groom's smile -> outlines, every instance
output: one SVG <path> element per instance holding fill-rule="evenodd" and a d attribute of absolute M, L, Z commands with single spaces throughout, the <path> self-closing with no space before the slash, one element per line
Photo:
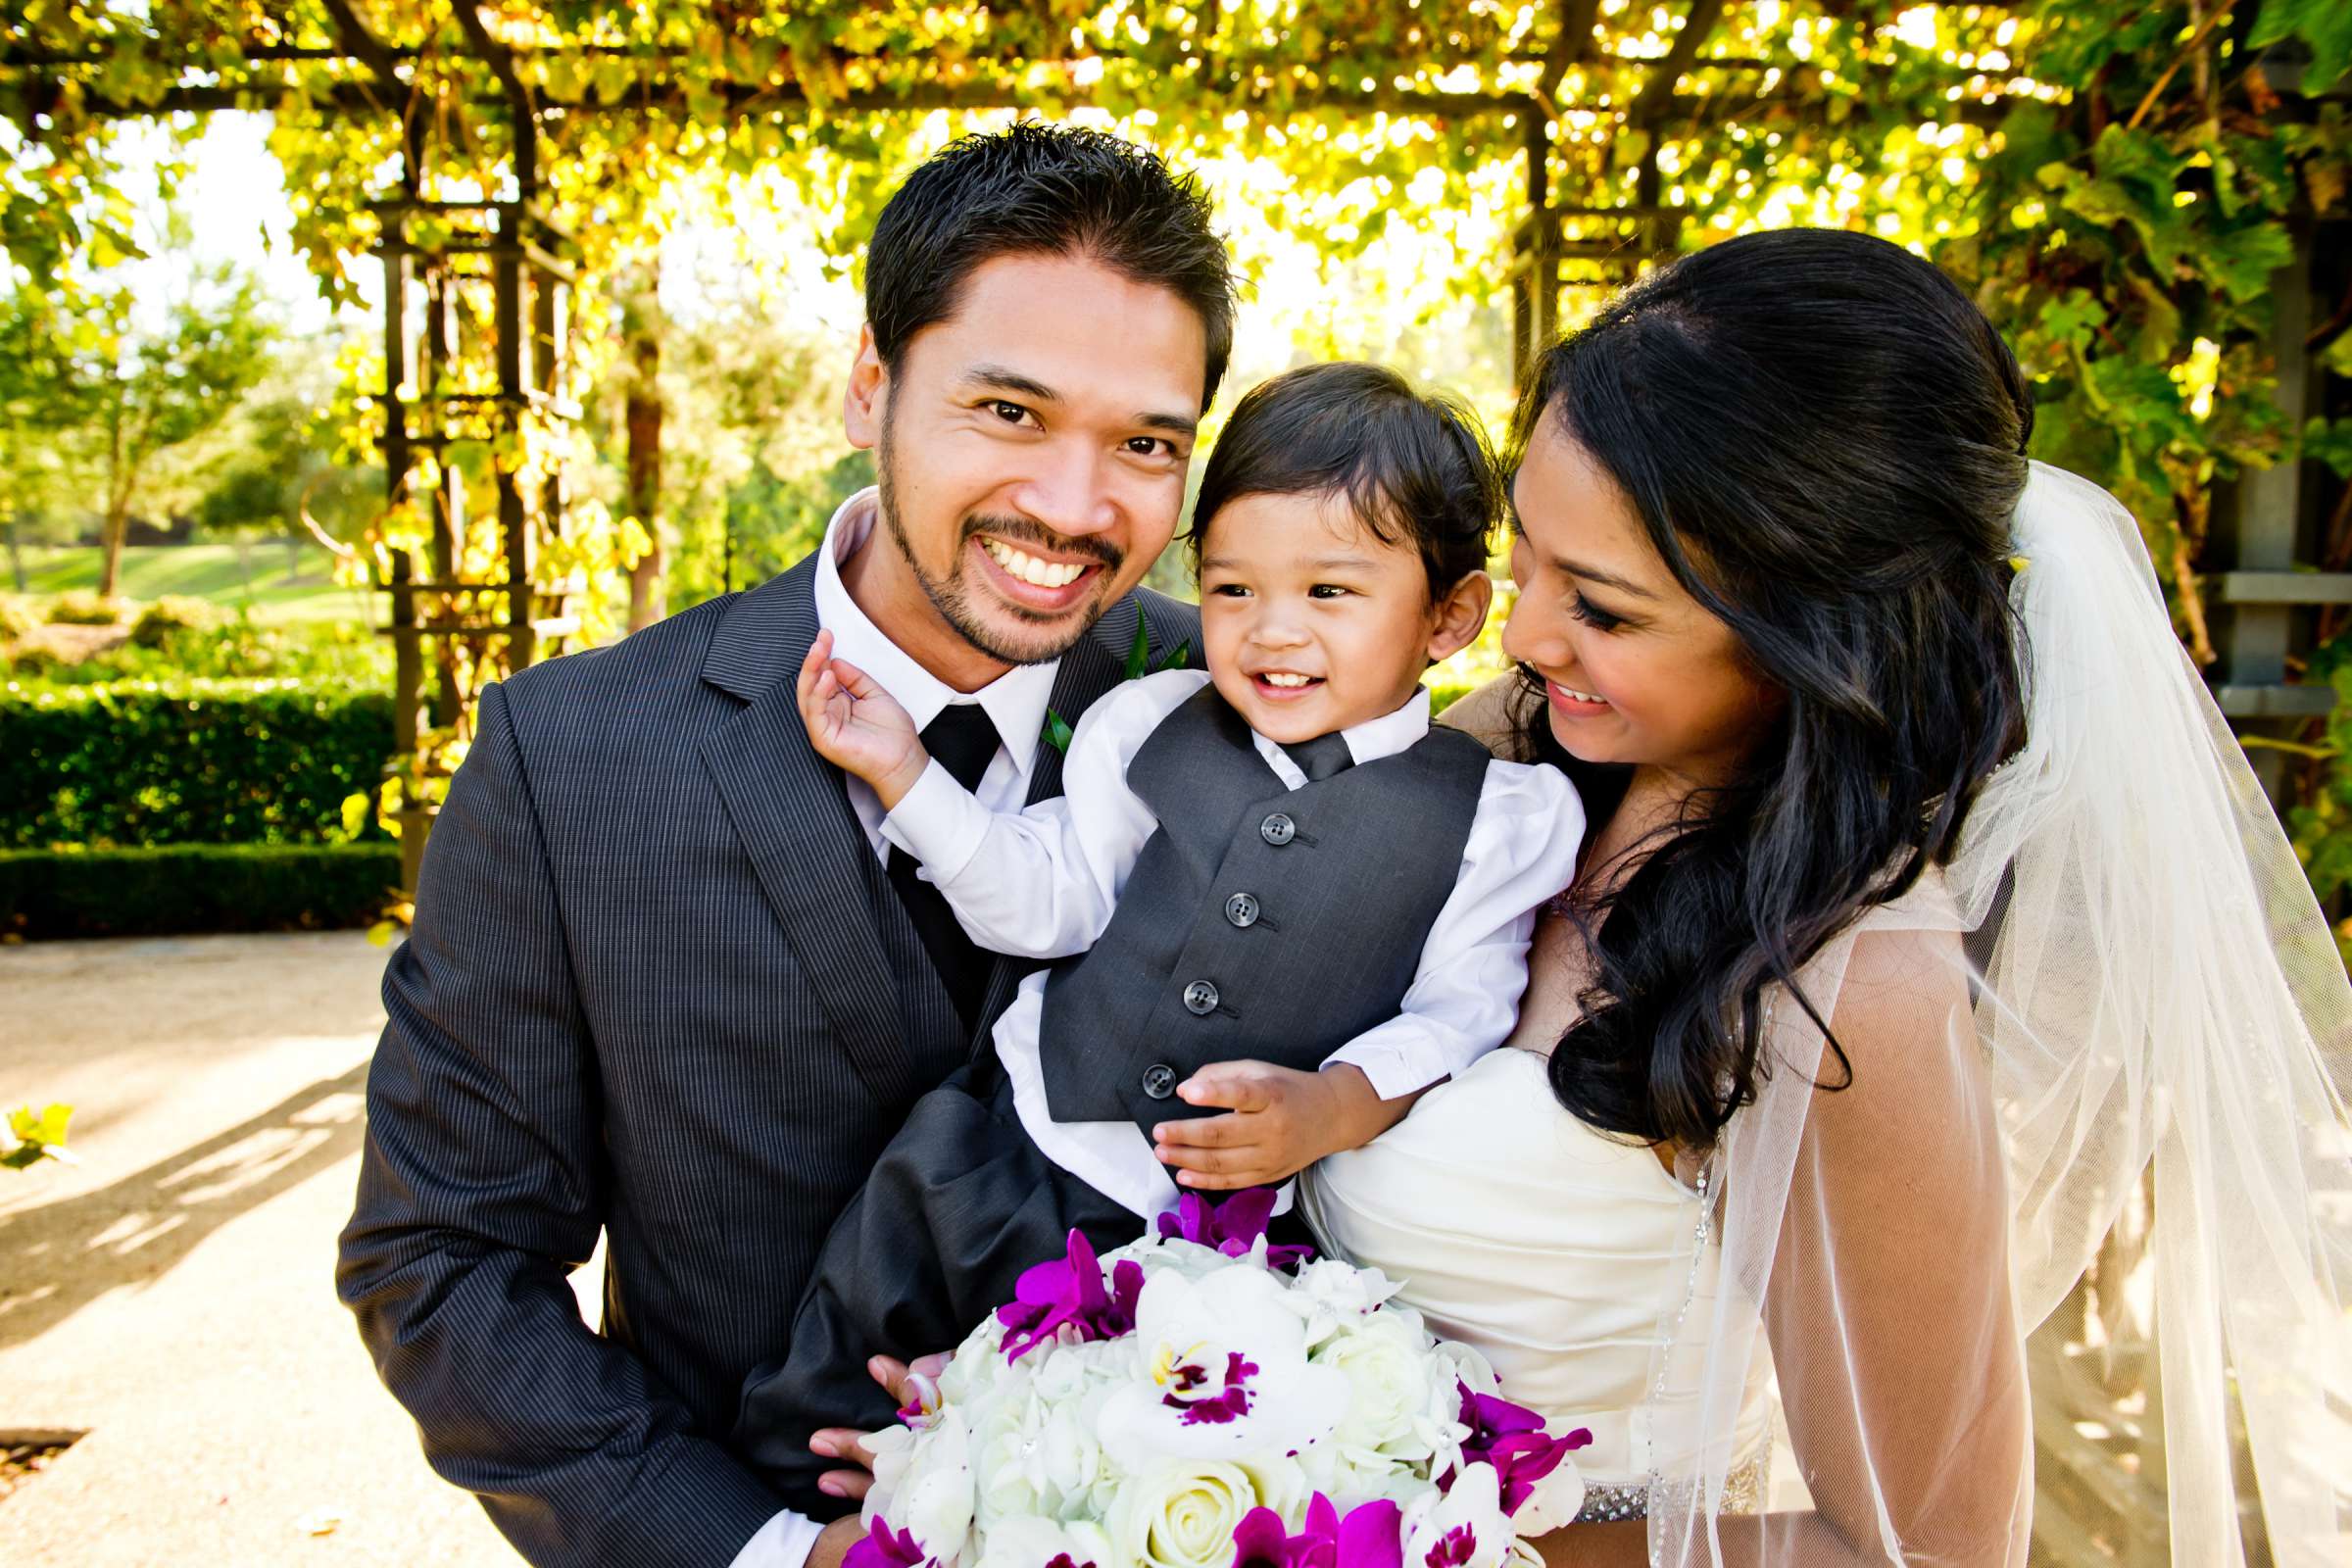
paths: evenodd
<path fill-rule="evenodd" d="M 972 530 L 964 569 L 983 578 L 1015 612 L 1050 619 L 1093 599 L 1103 578 L 1117 576 L 1125 554 L 1102 540 L 1050 542 L 1040 537 L 1042 531 L 1015 521 L 987 519 L 966 524 Z"/>

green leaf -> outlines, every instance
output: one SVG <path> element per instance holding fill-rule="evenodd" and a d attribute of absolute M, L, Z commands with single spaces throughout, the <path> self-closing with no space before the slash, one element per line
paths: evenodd
<path fill-rule="evenodd" d="M 1160 670 L 1171 669 L 1184 669 L 1188 667 L 1191 655 L 1191 645 L 1189 639 L 1179 644 L 1170 657 L 1155 667 Z"/>
<path fill-rule="evenodd" d="M 2052 339 L 2080 352 L 2086 349 L 2096 328 L 2108 319 L 2107 308 L 2086 290 L 2076 287 L 2061 297 L 2046 300 L 2040 308 L 2038 323 L 2041 331 Z"/>
<path fill-rule="evenodd" d="M 1071 725 L 1050 708 L 1047 711 L 1042 739 L 1046 745 L 1066 756 L 1073 734 Z"/>
<path fill-rule="evenodd" d="M 2291 36 L 2300 37 L 2309 47 L 2310 57 L 2301 86 L 2305 97 L 2316 98 L 2333 85 L 2352 65 L 2352 9 L 2338 0 L 2266 0 L 2259 12 L 2248 41 L 2251 48 L 2262 49 Z"/>
<path fill-rule="evenodd" d="M 1124 677 L 1132 681 L 1148 672 L 1151 650 L 1149 628 L 1139 609 L 1135 638 L 1125 662 Z"/>
<path fill-rule="evenodd" d="M 2324 463 L 2339 477 L 2352 479 L 2352 416 L 2332 421 L 2315 416 L 2302 431 L 2302 455 L 2306 460 Z"/>
<path fill-rule="evenodd" d="M 2293 241 L 2282 223 L 2263 223 L 2230 233 L 2208 233 L 2193 252 L 2199 270 L 2221 284 L 2234 302 L 2244 305 L 2261 298 L 2270 288 L 2273 273 L 2293 262 Z"/>

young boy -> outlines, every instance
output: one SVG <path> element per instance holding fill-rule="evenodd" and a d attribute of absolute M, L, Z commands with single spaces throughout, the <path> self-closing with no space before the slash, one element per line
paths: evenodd
<path fill-rule="evenodd" d="M 1204 671 L 1168 668 L 1101 698 L 1068 741 L 1061 797 L 1015 814 L 992 814 L 925 752 L 907 713 L 819 636 L 800 676 L 799 701 L 815 750 L 872 786 L 888 812 L 884 835 L 918 860 L 980 947 L 1057 963 L 1029 976 L 992 1033 L 1003 1081 L 981 1092 L 961 1075 L 921 1100 L 826 1243 L 783 1365 L 751 1378 L 735 1445 L 802 1506 L 822 1461 L 805 1451 L 811 1431 L 887 1419 L 865 1358 L 949 1348 L 1077 1228 L 1101 1250 L 1132 1240 L 1188 1186 L 1219 1189 L 1283 1182 L 1325 1153 L 1360 1146 L 1396 1122 L 1417 1095 L 1501 1042 L 1516 1018 L 1535 908 L 1569 882 L 1585 821 L 1573 789 L 1556 770 L 1496 761 L 1465 735 L 1432 725 L 1422 673 L 1477 637 L 1492 602 L 1484 565 L 1501 490 L 1470 416 L 1373 366 L 1307 367 L 1263 383 L 1239 403 L 1204 471 L 1189 542 L 1200 572 Z"/>

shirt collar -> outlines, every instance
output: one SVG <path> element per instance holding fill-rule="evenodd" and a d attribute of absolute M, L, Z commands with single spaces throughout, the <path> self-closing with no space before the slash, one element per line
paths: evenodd
<path fill-rule="evenodd" d="M 955 703 L 976 703 L 987 712 L 1022 779 L 1031 774 L 1059 661 L 1015 666 L 972 694 L 959 694 L 906 653 L 854 602 L 841 576 L 841 565 L 868 544 L 878 518 L 878 489 L 869 486 L 847 499 L 831 517 L 818 553 L 813 599 L 819 626 L 835 635 L 835 655 L 860 667 L 904 707 L 919 729 L 928 726 L 944 708 Z"/>
<path fill-rule="evenodd" d="M 1359 764 L 1401 753 L 1425 737 L 1431 725 L 1431 698 L 1426 688 L 1418 688 L 1399 709 L 1341 731 L 1352 761 Z M 1297 788 L 1305 781 L 1295 760 L 1278 744 L 1252 729 L 1251 736 L 1256 750 L 1289 787 Z"/>

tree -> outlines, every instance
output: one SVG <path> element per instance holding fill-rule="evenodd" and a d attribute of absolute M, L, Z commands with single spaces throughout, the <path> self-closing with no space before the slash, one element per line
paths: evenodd
<path fill-rule="evenodd" d="M 322 544 L 354 546 L 381 508 L 382 470 L 337 462 L 335 422 L 328 406 L 332 392 L 331 355 L 320 355 L 318 343 L 292 344 L 275 356 L 271 368 L 221 428 L 219 442 L 228 450 L 193 509 L 195 526 L 205 534 L 244 543 L 259 536 L 280 537 L 287 546 L 290 574 L 305 540 L 322 535 Z"/>
<path fill-rule="evenodd" d="M 57 344 L 55 384 L 42 405 L 41 419 L 93 488 L 101 525 L 100 596 L 116 595 L 130 515 L 137 506 L 184 506 L 201 495 L 220 451 L 205 444 L 268 371 L 276 329 L 265 318 L 255 283 L 225 268 L 195 279 L 189 290 L 168 304 L 159 324 L 142 324 L 133 292 L 127 285 L 92 290 L 71 300 L 48 328 Z"/>
<path fill-rule="evenodd" d="M 606 379 L 589 401 L 587 436 L 607 458 L 608 480 L 642 538 L 628 541 L 631 630 L 660 615 L 670 602 L 690 604 L 759 581 L 812 546 L 838 501 L 871 479 L 871 466 L 860 457 L 835 472 L 842 457 L 838 410 L 850 354 L 835 336 L 792 327 L 774 294 L 760 286 L 729 290 L 716 278 L 669 279 L 686 304 L 665 311 L 650 267 L 638 270 L 619 302 Z M 690 432 L 690 439 L 662 441 L 668 431 Z"/>
<path fill-rule="evenodd" d="M 15 592 L 24 593 L 28 586 L 23 551 L 27 544 L 59 542 L 71 532 L 73 484 L 57 439 L 58 420 L 75 417 L 63 394 L 58 360 L 48 336 L 46 315 L 25 291 L 0 295 L 0 532 L 5 534 Z"/>

